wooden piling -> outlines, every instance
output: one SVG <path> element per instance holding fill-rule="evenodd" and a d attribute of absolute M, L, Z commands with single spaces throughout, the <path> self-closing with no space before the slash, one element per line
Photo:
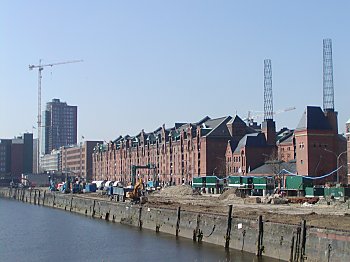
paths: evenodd
<path fill-rule="evenodd" d="M 197 215 L 196 223 L 196 227 L 193 231 L 193 241 L 197 241 L 197 236 L 199 232 L 200 228 L 199 230 L 200 218 L 200 214 Z"/>
<path fill-rule="evenodd" d="M 306 220 L 302 220 L 301 227 L 301 246 L 299 256 L 299 261 L 304 261 L 305 255 L 306 238 Z"/>
<path fill-rule="evenodd" d="M 139 207 L 139 215 L 138 222 L 138 226 L 141 231 L 142 228 L 142 223 L 143 225 L 142 220 L 142 207 Z"/>
<path fill-rule="evenodd" d="M 34 205 L 36 205 L 37 191 L 35 189 L 34 193 L 35 191 L 34 196 Z"/>
<path fill-rule="evenodd" d="M 230 240 L 231 231 L 232 223 L 232 210 L 233 206 L 231 205 L 229 205 L 229 208 L 227 222 L 227 229 L 225 237 L 225 248 L 227 249 L 229 248 Z"/>
<path fill-rule="evenodd" d="M 69 209 L 70 213 L 72 211 L 72 207 L 73 197 L 71 197 L 70 206 L 70 211 Z"/>
<path fill-rule="evenodd" d="M 44 193 L 42 205 L 44 206 L 45 205 L 46 191 L 45 189 Z"/>
<path fill-rule="evenodd" d="M 262 217 L 263 216 L 259 215 L 258 220 L 258 230 L 257 247 L 257 251 L 256 255 L 258 256 L 262 256 L 263 250 L 264 252 L 263 239 L 263 224 Z"/>
<path fill-rule="evenodd" d="M 293 262 L 294 260 L 293 259 L 294 245 L 295 236 L 293 235 L 292 237 L 290 251 L 290 255 L 289 262 Z"/>
<path fill-rule="evenodd" d="M 180 205 L 177 209 L 177 215 L 176 230 L 176 237 L 178 237 L 179 233 L 180 219 L 181 209 Z"/>

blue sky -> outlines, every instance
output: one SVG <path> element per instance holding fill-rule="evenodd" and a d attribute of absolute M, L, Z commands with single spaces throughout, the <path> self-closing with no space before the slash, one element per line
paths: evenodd
<path fill-rule="evenodd" d="M 151 1 L 25 1 L 3 0 L 0 4 L 0 94 L 0 138 L 12 137 L 27 131 L 37 133 L 31 127 L 37 125 L 37 71 L 28 71 L 28 64 L 38 64 L 40 58 L 46 63 L 83 59 L 82 63 L 61 65 L 44 69 L 42 83 L 42 109 L 52 98 L 59 98 L 69 104 L 78 106 L 78 136 L 84 135 L 85 139 L 100 139 L 108 141 L 125 134 L 135 135 L 142 129 L 149 133 L 164 123 L 169 127 L 176 122 L 195 122 L 207 115 L 213 118 L 237 114 L 243 118 L 247 116 L 248 110 L 263 111 L 263 59 L 272 59 L 274 110 L 295 106 L 296 110 L 275 115 L 277 127 L 295 128 L 307 104 L 322 106 L 322 39 L 331 37 L 333 44 L 335 107 L 339 114 L 339 130 L 343 133 L 345 124 L 350 117 L 349 99 L 350 37 L 350 1 L 297 0 L 293 1 L 247 1 Z"/>

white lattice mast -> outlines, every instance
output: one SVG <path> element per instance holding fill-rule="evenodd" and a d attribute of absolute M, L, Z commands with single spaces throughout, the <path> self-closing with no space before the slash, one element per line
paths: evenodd
<path fill-rule="evenodd" d="M 324 39 L 323 42 L 323 109 L 326 110 L 334 110 L 334 91 L 333 74 L 333 70 L 332 49 L 332 40 L 330 39 Z"/>
<path fill-rule="evenodd" d="M 264 62 L 264 120 L 273 120 L 273 104 L 272 85 L 272 73 L 271 60 L 269 59 L 265 59 Z"/>

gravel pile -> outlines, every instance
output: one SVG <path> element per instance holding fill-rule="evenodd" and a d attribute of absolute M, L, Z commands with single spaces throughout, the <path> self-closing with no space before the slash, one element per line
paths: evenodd
<path fill-rule="evenodd" d="M 237 198 L 236 194 L 236 190 L 238 189 L 232 188 L 227 190 L 218 197 L 219 200 L 223 200 Z"/>
<path fill-rule="evenodd" d="M 170 186 L 163 189 L 159 192 L 159 195 L 162 196 L 166 197 L 177 196 L 182 196 L 193 195 L 193 191 L 190 185 L 179 185 L 177 186 Z"/>

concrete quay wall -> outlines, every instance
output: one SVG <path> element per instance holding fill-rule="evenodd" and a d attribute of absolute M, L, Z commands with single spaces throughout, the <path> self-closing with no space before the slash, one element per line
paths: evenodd
<path fill-rule="evenodd" d="M 177 210 L 161 208 L 150 208 L 138 205 L 133 205 L 129 203 L 98 199 L 83 195 L 64 194 L 56 192 L 42 191 L 35 189 L 0 188 L 0 197 L 9 198 L 33 204 L 57 208 L 76 213 L 106 220 L 153 230 L 191 239 L 198 242 L 205 242 L 257 254 L 259 256 L 271 257 L 287 261 L 350 261 L 350 231 L 343 231 L 309 227 L 306 220 L 297 225 L 293 225 L 263 221 L 261 215 L 254 220 L 238 218 L 234 216 L 234 206 L 231 215 L 229 207 L 227 215 L 182 211 L 180 206 Z"/>

